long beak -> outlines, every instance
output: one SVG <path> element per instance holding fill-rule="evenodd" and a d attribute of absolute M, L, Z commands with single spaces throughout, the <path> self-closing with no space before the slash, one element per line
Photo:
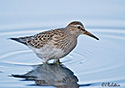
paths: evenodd
<path fill-rule="evenodd" d="M 84 34 L 94 38 L 98 40 L 100 39 L 98 38 L 89 32 L 85 30 Z"/>

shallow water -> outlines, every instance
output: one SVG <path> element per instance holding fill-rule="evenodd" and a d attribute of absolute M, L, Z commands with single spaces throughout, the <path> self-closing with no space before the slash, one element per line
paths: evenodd
<path fill-rule="evenodd" d="M 125 59 L 124 50 L 125 40 L 125 30 L 123 29 L 87 29 L 89 30 L 98 36 L 101 40 L 97 41 L 89 37 L 87 37 L 83 35 L 80 36 L 78 40 L 78 44 L 76 48 L 67 56 L 61 59 L 61 62 L 69 69 L 73 72 L 78 79 L 78 85 L 81 87 L 89 87 L 87 88 L 94 87 L 101 87 L 101 84 L 104 82 L 116 83 L 123 87 L 125 86 L 125 65 L 124 63 Z M 30 31 L 24 30 L 26 31 L 14 31 L 7 33 L 9 32 L 1 32 L 1 46 L 7 46 L 5 47 L 1 47 L 0 64 L 0 75 L 1 87 L 18 87 L 16 86 L 25 87 L 34 87 L 33 84 L 35 84 L 34 81 L 21 81 L 24 79 L 19 79 L 11 77 L 9 76 L 12 74 L 22 75 L 33 69 L 31 65 L 37 65 L 43 62 L 29 49 L 23 45 L 17 43 L 7 39 L 6 38 L 13 36 L 21 36 L 26 34 L 28 35 L 44 30 L 40 30 L 38 29 L 34 31 Z M 50 63 L 52 62 L 51 60 Z"/>
<path fill-rule="evenodd" d="M 124 18 L 125 13 L 125 9 L 124 1 L 110 0 L 101 1 L 99 0 L 89 1 L 82 1 L 78 0 L 77 4 L 80 7 L 73 7 L 76 6 L 76 2 L 72 2 L 68 1 L 65 5 L 65 2 L 58 2 L 58 0 L 54 0 L 59 4 L 54 3 L 53 1 L 49 3 L 46 1 L 39 1 L 40 3 L 30 0 L 28 5 L 24 0 L 23 2 L 14 0 L 10 2 L 9 0 L 8 3 L 4 2 L 4 1 L 0 3 L 1 8 L 0 11 L 1 12 L 0 17 L 0 58 L 0 88 L 36 88 L 40 86 L 35 84 L 40 84 L 41 88 L 50 88 L 61 87 L 72 88 L 72 87 L 76 88 L 80 87 L 89 88 L 109 88 L 108 83 L 113 84 L 117 84 L 115 88 L 125 88 L 125 16 Z M 47 64 L 43 65 L 42 60 L 37 57 L 29 48 L 22 44 L 20 44 L 14 41 L 9 40 L 8 38 L 15 37 L 31 35 L 47 30 L 55 28 L 65 27 L 65 25 L 71 21 L 76 19 L 80 20 L 85 23 L 85 28 L 89 31 L 97 36 L 100 40 L 98 41 L 94 39 L 84 35 L 79 36 L 78 41 L 77 47 L 67 56 L 61 59 L 63 65 L 58 68 L 55 64 Z M 32 77 L 32 81 L 26 78 L 28 77 Z M 34 76 L 39 79 L 36 83 L 36 78 Z M 65 7 L 61 8 L 64 3 Z M 50 76 L 46 76 L 47 73 Z M 48 82 L 49 79 L 52 82 Z M 52 72 L 55 70 L 56 73 Z M 71 4 L 69 7 L 69 2 Z M 49 61 L 51 63 L 54 61 Z M 12 73 L 14 77 L 12 77 Z M 5 6 L 8 5 L 8 7 Z M 60 80 L 63 79 L 63 81 Z"/>

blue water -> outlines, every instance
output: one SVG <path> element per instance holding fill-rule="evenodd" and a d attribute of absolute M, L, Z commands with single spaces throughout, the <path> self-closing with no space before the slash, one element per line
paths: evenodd
<path fill-rule="evenodd" d="M 35 76 L 39 78 L 39 80 L 43 80 L 43 71 L 48 72 L 48 77 L 58 81 L 60 79 L 57 77 L 63 77 L 61 74 L 68 74 L 64 76 L 65 77 L 76 77 L 75 83 L 71 81 L 69 82 L 73 85 L 66 87 L 68 88 L 72 87 L 76 88 L 80 87 L 81 88 L 107 88 L 110 86 L 102 86 L 103 83 L 115 83 L 120 86 L 114 88 L 125 88 L 125 4 L 124 6 L 125 1 L 123 0 L 81 0 L 73 1 L 69 0 L 69 1 L 65 0 L 61 1 L 56 0 L 52 1 L 46 0 L 47 1 L 36 0 L 38 1 L 30 0 L 4 0 L 0 2 L 0 59 L 0 88 L 35 88 L 39 87 L 48 88 L 56 88 L 54 87 L 60 84 L 54 82 L 54 83 L 48 86 L 36 86 L 34 80 L 32 81 L 25 80 L 25 78 L 17 78 L 10 76 L 13 74 L 24 76 L 31 71 L 36 71 Z M 78 20 L 82 22 L 87 30 L 99 37 L 99 41 L 93 39 L 87 36 L 83 35 L 79 36 L 78 41 L 77 47 L 67 56 L 61 59 L 61 61 L 65 68 L 61 67 L 59 68 L 55 67 L 53 68 L 49 65 L 42 65 L 42 60 L 37 57 L 29 48 L 24 45 L 17 43 L 6 38 L 31 35 L 47 30 L 56 28 L 65 27 L 70 21 Z M 44 70 L 37 71 L 40 64 L 46 68 L 52 68 L 48 70 L 41 68 Z M 59 70 L 59 73 L 55 74 L 50 74 L 55 68 Z M 34 76 L 34 74 L 29 74 L 30 76 Z M 44 79 L 47 80 L 46 75 Z M 57 76 L 55 79 L 52 77 Z M 61 84 L 64 85 L 64 83 Z"/>

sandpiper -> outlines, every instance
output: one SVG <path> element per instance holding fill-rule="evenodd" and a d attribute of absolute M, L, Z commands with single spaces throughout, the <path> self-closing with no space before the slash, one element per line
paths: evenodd
<path fill-rule="evenodd" d="M 24 44 L 34 51 L 38 57 L 39 57 L 44 60 L 42 61 L 46 63 L 48 60 L 53 59 L 57 59 L 55 60 L 59 61 L 59 59 L 65 56 L 71 52 L 75 47 L 77 43 L 77 39 L 80 34 L 84 34 L 92 37 L 98 40 L 100 39 L 98 38 L 86 30 L 85 29 L 82 23 L 78 21 L 74 21 L 70 23 L 64 28 L 60 28 L 47 31 L 36 34 L 32 36 L 23 37 L 15 38 L 9 38 L 11 39 L 19 42 Z"/>

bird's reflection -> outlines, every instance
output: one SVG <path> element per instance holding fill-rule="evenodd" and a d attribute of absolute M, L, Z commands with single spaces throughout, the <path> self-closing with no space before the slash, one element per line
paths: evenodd
<path fill-rule="evenodd" d="M 27 73 L 23 75 L 11 75 L 14 77 L 25 78 L 27 80 L 34 80 L 36 85 L 45 86 L 53 86 L 61 88 L 77 88 L 79 87 L 78 83 L 77 85 L 78 79 L 71 70 L 66 67 L 62 64 L 59 66 L 55 63 L 50 63 L 52 64 L 42 64 L 34 66 L 33 67 L 35 68 L 31 71 L 30 71 Z"/>

